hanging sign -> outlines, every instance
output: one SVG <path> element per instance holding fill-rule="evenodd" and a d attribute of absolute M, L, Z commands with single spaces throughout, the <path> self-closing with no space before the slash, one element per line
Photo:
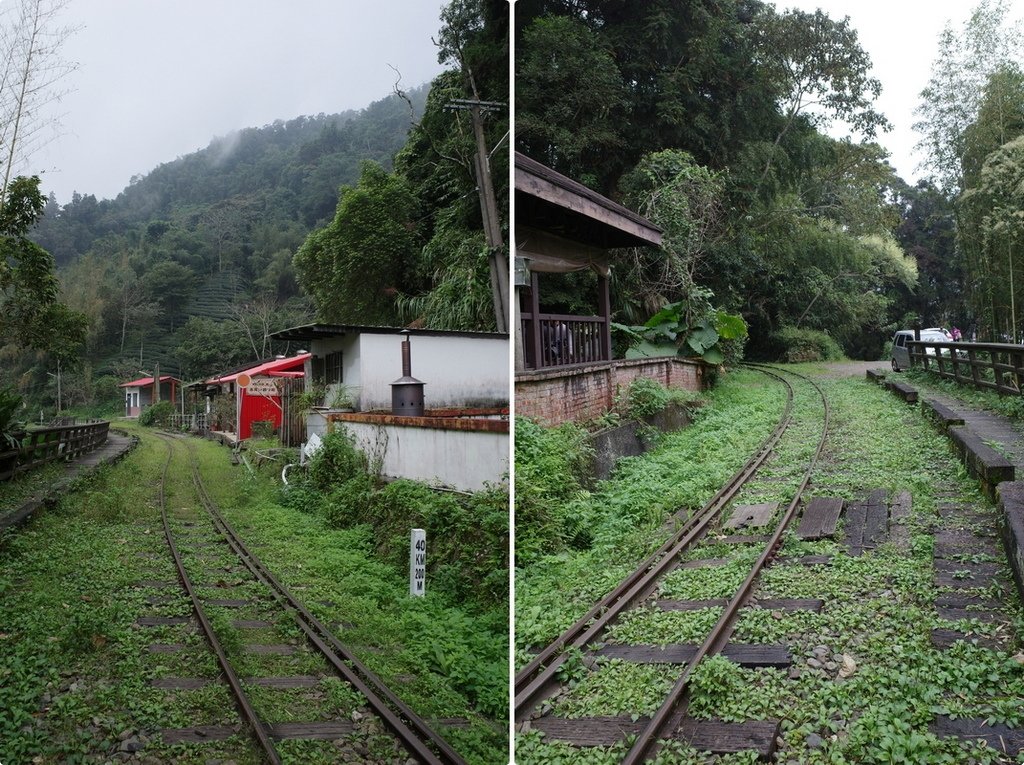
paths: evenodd
<path fill-rule="evenodd" d="M 258 378 L 252 378 L 245 388 L 247 395 L 254 396 L 262 396 L 269 397 L 279 395 L 276 379 L 266 377 L 260 377 Z"/>

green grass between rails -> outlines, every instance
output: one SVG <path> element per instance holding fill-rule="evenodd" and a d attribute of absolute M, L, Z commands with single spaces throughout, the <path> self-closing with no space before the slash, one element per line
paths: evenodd
<path fill-rule="evenodd" d="M 142 429 L 143 441 L 123 462 L 104 469 L 57 505 L 2 541 L 0 559 L 0 762 L 86 763 L 107 761 L 127 735 L 145 737 L 143 755 L 165 762 L 200 762 L 221 758 L 243 764 L 261 761 L 244 734 L 220 743 L 167 747 L 155 735 L 164 727 L 238 722 L 233 703 L 220 683 L 195 691 L 166 691 L 148 687 L 151 677 L 217 676 L 202 637 L 177 626 L 140 629 L 133 624 L 139 616 L 188 614 L 185 598 L 153 606 L 146 599 L 178 591 L 135 587 L 140 579 L 174 580 L 173 567 L 162 536 L 156 492 L 167 446 Z M 229 465 L 227 449 L 198 440 L 195 444 L 206 486 L 246 542 L 325 623 L 344 622 L 338 635 L 424 718 L 469 718 L 468 729 L 438 729 L 472 763 L 506 762 L 506 724 L 478 706 L 479 699 L 507 698 L 507 614 L 499 609 L 467 611 L 436 593 L 418 600 L 407 597 L 406 572 L 378 559 L 366 528 L 330 529 L 322 518 L 281 506 L 273 467 L 250 477 L 243 467 Z M 219 608 L 214 615 L 220 638 L 246 674 L 269 676 L 324 671 L 324 662 L 306 650 L 289 657 L 241 654 L 243 642 L 280 642 L 300 636 L 296 627 L 259 631 L 231 628 L 231 619 L 261 617 L 257 610 Z M 282 742 L 279 747 L 287 763 L 328 763 L 346 759 L 395 760 L 393 737 L 369 719 L 359 722 L 360 733 L 340 748 L 331 742 Z M 254 695 L 269 720 L 277 704 L 289 720 L 306 714 L 351 715 L 361 699 L 331 680 L 306 693 L 285 693 L 275 703 L 273 693 L 260 688 Z M 172 517 L 188 518 L 196 501 L 183 447 L 175 457 L 166 499 Z M 154 642 L 185 643 L 186 654 L 150 654 L 145 647 Z M 186 565 L 195 580 L 210 582 L 209 564 L 190 560 Z M 245 577 L 224 572 L 220 579 L 244 581 Z M 252 588 L 237 588 L 241 598 Z"/>
<path fill-rule="evenodd" d="M 716 656 L 698 669 L 692 681 L 695 692 L 690 714 L 729 720 L 781 719 L 783 741 L 777 761 L 805 763 L 1009 763 L 988 747 L 935 737 L 927 727 L 937 714 L 983 718 L 1012 725 L 1024 723 L 1024 670 L 1015 656 L 1016 638 L 1002 652 L 961 644 L 945 651 L 931 647 L 931 628 L 951 625 L 995 636 L 998 628 L 978 622 L 949 624 L 938 619 L 932 604 L 937 591 L 932 582 L 932 532 L 942 523 L 936 512 L 939 490 L 955 491 L 958 501 L 993 510 L 951 454 L 946 441 L 931 429 L 918 411 L 859 378 L 821 380 L 833 407 L 832 433 L 811 487 L 811 494 L 859 499 L 874 489 L 909 490 L 913 497 L 910 549 L 902 550 L 889 543 L 858 558 L 849 558 L 835 541 L 800 542 L 788 533 L 782 555 L 832 554 L 830 566 L 773 565 L 760 577 L 756 597 L 821 597 L 827 601 L 822 613 L 750 611 L 740 617 L 734 639 L 739 642 L 786 643 L 794 656 L 793 670 L 745 669 Z M 643 715 L 657 709 L 677 668 L 635 666 L 617 660 L 600 662 L 590 670 L 580 660 L 566 664 L 570 690 L 556 701 L 554 713 L 571 716 L 606 714 Z M 532 630 L 518 646 L 522 649 L 551 634 L 571 617 L 571 606 L 541 629 L 532 615 L 538 607 L 553 608 L 544 590 L 559 588 L 562 602 L 584 606 L 600 587 L 593 587 L 586 569 L 605 571 L 609 557 L 624 574 L 629 562 L 610 557 L 605 549 L 592 548 L 548 559 L 520 573 L 523 584 L 517 587 L 517 614 L 524 614 Z M 718 615 L 715 609 L 685 613 L 636 612 L 610 630 L 609 641 L 662 644 L 693 639 Z M 548 741 L 537 731 L 517 736 L 516 755 L 519 765 L 593 765 L 618 762 L 629 745 L 581 750 Z M 727 596 L 743 564 L 737 561 L 720 568 L 676 570 L 660 595 L 696 599 Z M 751 753 L 714 758 L 674 743 L 660 752 L 658 763 L 753 762 Z M 732 403 L 747 379 L 741 375 L 726 377 L 714 401 Z M 787 463 L 802 458 L 803 450 L 785 446 L 770 468 L 776 478 L 786 478 Z M 1024 622 L 1016 595 L 1000 593 L 1018 635 Z M 723 557 L 724 544 L 713 542 L 688 557 Z M 733 428 L 745 427 L 744 409 L 733 407 Z M 823 668 L 807 664 L 816 649 L 828 660 Z M 853 671 L 843 678 L 836 669 L 851 661 Z M 758 394 L 767 400 L 777 394 L 764 385 Z M 654 518 L 643 529 L 650 535 L 660 519 Z M 625 532 L 628 550 L 640 548 L 630 536 Z M 746 551 L 732 553 L 742 562 L 752 556 Z"/>

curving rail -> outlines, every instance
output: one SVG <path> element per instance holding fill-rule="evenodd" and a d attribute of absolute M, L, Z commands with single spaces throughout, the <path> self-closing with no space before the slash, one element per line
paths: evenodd
<path fill-rule="evenodd" d="M 812 386 L 823 403 L 824 415 L 821 437 L 796 492 L 746 579 L 731 598 L 718 621 L 680 675 L 662 706 L 646 725 L 624 759 L 623 763 L 640 763 L 653 754 L 658 740 L 677 726 L 685 715 L 690 677 L 703 658 L 721 651 L 731 636 L 739 610 L 748 601 L 760 572 L 773 558 L 781 545 L 783 535 L 794 515 L 826 442 L 830 414 L 828 402 L 819 386 L 804 375 L 758 365 L 747 365 L 783 384 L 788 401 L 779 422 L 752 457 L 716 494 L 706 505 L 692 515 L 677 532 L 579 620 L 543 650 L 516 675 L 515 713 L 517 722 L 525 722 L 540 702 L 558 689 L 559 683 L 556 673 L 567 659 L 569 648 L 581 649 L 598 640 L 606 628 L 626 611 L 645 600 L 654 592 L 664 575 L 674 567 L 684 553 L 703 537 L 712 523 L 717 521 L 739 491 L 749 482 L 772 453 L 792 422 L 794 393 L 793 386 L 780 372 L 803 379 Z"/>
<path fill-rule="evenodd" d="M 759 575 L 774 557 L 782 542 L 782 537 L 796 513 L 797 508 L 826 443 L 830 416 L 829 403 L 820 387 L 808 377 L 786 370 L 787 374 L 802 378 L 816 390 L 823 404 L 824 416 L 821 436 L 800 484 L 764 550 L 755 562 L 746 578 L 729 602 L 722 614 L 695 655 L 688 663 L 661 706 L 638 737 L 622 761 L 622 765 L 635 765 L 646 760 L 658 741 L 671 726 L 671 722 L 680 720 L 688 703 L 690 678 L 703 659 L 720 652 L 732 635 L 740 608 L 747 603 Z M 766 373 L 766 368 L 759 365 L 748 365 Z"/>

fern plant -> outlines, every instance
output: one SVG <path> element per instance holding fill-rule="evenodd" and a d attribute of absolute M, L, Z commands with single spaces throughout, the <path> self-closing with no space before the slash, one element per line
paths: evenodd
<path fill-rule="evenodd" d="M 21 436 L 24 432 L 25 426 L 23 422 L 15 420 L 15 415 L 22 405 L 22 397 L 9 387 L 0 389 L 0 448 L 7 449 L 16 449 L 20 447 Z"/>

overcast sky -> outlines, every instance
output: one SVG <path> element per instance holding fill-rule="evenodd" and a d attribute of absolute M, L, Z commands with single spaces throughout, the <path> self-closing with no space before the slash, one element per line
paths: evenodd
<path fill-rule="evenodd" d="M 134 175 L 147 173 L 159 164 L 205 147 L 214 136 L 297 116 L 362 107 L 389 94 L 395 77 L 388 64 L 402 72 L 402 85 L 410 88 L 428 81 L 441 70 L 431 38 L 436 37 L 442 0 L 137 0 L 70 0 L 60 19 L 66 24 L 82 27 L 65 42 L 65 56 L 79 66 L 63 83 L 72 90 L 58 107 L 64 125 L 58 138 L 33 156 L 33 172 L 43 171 L 43 187 L 65 204 L 75 190 L 108 199 L 117 195 Z M 913 112 L 936 56 L 938 35 L 949 18 L 959 27 L 975 3 L 952 0 L 774 0 L 777 7 L 821 8 L 836 19 L 849 15 L 884 87 L 878 107 L 894 125 L 893 132 L 879 136 L 899 174 L 911 183 L 918 178 Z"/>
<path fill-rule="evenodd" d="M 920 101 L 919 95 L 930 78 L 932 65 L 938 55 L 938 38 L 947 21 L 952 20 L 955 30 L 960 29 L 978 2 L 972 0 L 774 0 L 777 9 L 794 8 L 811 11 L 820 8 L 835 20 L 849 15 L 853 27 L 857 30 L 861 45 L 870 55 L 874 68 L 873 75 L 882 82 L 883 91 L 876 108 L 886 116 L 895 128 L 890 133 L 880 134 L 877 140 L 891 152 L 890 162 L 904 180 L 913 183 L 922 175 L 917 169 L 922 157 L 913 150 L 920 137 L 911 127 L 917 119 L 912 112 Z M 1012 17 L 1019 19 L 1024 0 L 1011 0 Z"/>
<path fill-rule="evenodd" d="M 43 172 L 43 193 L 54 192 L 61 203 L 69 202 L 73 191 L 113 199 L 134 176 L 207 146 L 213 137 L 283 119 L 362 108 L 390 93 L 396 77 L 389 64 L 401 72 L 403 87 L 411 88 L 429 81 L 441 70 L 435 46 L 442 0 L 103 0 L 71 0 L 59 18 L 64 24 L 82 27 L 65 42 L 64 57 L 79 66 L 62 84 L 72 90 L 56 109 L 63 114 L 60 136 L 34 155 L 31 172 Z"/>

